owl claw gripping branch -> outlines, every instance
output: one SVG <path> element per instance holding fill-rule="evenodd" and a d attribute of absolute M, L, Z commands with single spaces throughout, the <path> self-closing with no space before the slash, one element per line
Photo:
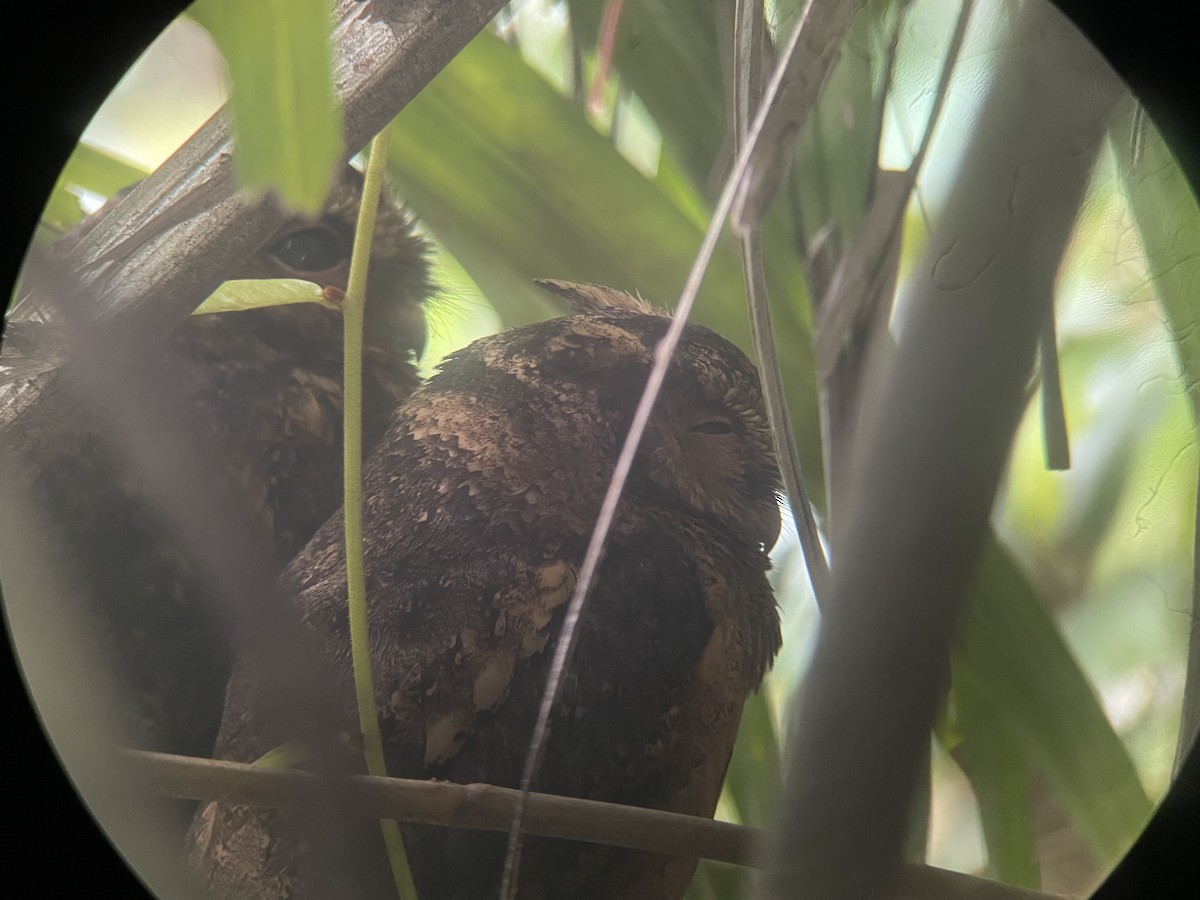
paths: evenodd
<path fill-rule="evenodd" d="M 543 286 L 572 300 L 578 313 L 484 338 L 448 358 L 430 381 L 402 401 L 364 470 L 365 559 L 376 692 L 389 775 L 517 786 L 562 617 L 610 474 L 668 318 L 636 298 L 608 288 L 548 281 Z M 768 551 L 779 533 L 778 474 L 756 372 L 744 355 L 719 335 L 695 325 L 686 328 L 629 480 L 566 675 L 534 790 L 708 816 L 713 815 L 746 697 L 757 688 L 780 643 L 778 615 L 767 577 Z M 192 866 L 218 897 L 327 897 L 336 893 L 286 812 L 212 802 L 202 806 L 193 825 Z M 517 890 L 520 898 L 678 898 L 685 892 L 697 860 L 552 839 L 529 838 Z M 341 514 L 335 514 L 285 570 L 281 582 L 298 600 L 300 618 L 346 693 L 344 731 L 354 731 Z M 404 824 L 405 842 L 421 900 L 496 897 L 506 837 L 499 834 Z M 241 660 L 229 688 L 217 756 L 247 763 L 288 740 L 262 711 L 252 662 Z M 388 896 L 387 877 L 365 872 L 356 896 Z M 361 840 L 379 845 L 379 871 L 386 873 L 378 825 L 365 822 Z"/>

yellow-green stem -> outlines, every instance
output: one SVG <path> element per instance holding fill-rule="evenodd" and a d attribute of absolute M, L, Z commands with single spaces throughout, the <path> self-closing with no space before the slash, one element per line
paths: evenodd
<path fill-rule="evenodd" d="M 367 269 L 382 178 L 390 143 L 390 128 L 386 128 L 371 141 L 343 310 L 344 344 L 344 427 L 343 474 L 344 513 L 350 636 L 357 706 L 368 773 L 374 776 L 387 776 L 378 719 L 371 667 L 364 565 L 361 478 L 362 442 L 361 420 L 362 400 L 362 343 Z M 404 900 L 418 900 L 398 825 L 394 820 L 381 820 L 382 831 L 398 894 Z"/>

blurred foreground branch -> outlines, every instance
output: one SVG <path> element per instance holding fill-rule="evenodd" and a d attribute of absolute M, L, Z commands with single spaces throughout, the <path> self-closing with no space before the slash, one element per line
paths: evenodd
<path fill-rule="evenodd" d="M 912 292 L 893 359 L 868 369 L 859 442 L 848 473 L 846 501 L 834 523 L 831 594 L 814 660 L 796 711 L 786 790 L 761 895 L 771 898 L 857 898 L 887 895 L 900 880 L 902 849 L 936 711 L 947 688 L 949 648 L 969 581 L 987 537 L 989 516 L 1017 422 L 1063 247 L 1068 240 L 1110 112 L 1118 96 L 1118 80 L 1077 30 L 1048 4 L 1026 5 L 1014 17 L 1013 37 L 965 152 L 952 192 L 909 287 Z"/>
<path fill-rule="evenodd" d="M 21 429 L 10 431 L 0 453 L 0 478 L 16 490 L 36 477 L 21 460 L 37 459 L 40 446 L 53 446 L 57 436 L 55 416 L 73 397 L 92 413 L 167 534 L 186 554 L 217 603 L 214 613 L 235 645 L 262 661 L 264 702 L 278 720 L 312 747 L 314 762 L 321 771 L 336 772 L 343 768 L 341 749 L 330 736 L 341 709 L 334 682 L 301 632 L 290 598 L 276 588 L 270 550 L 245 499 L 220 471 L 220 460 L 185 411 L 188 396 L 186 371 L 159 348 L 138 341 L 139 334 L 111 323 L 89 324 L 83 311 L 90 297 L 39 253 L 30 255 L 26 270 L 72 350 L 72 358 L 42 394 L 42 408 L 28 410 Z M 86 560 L 66 560 L 56 551 L 55 531 L 34 517 L 23 522 L 25 533 L 1 534 L 0 556 L 4 561 L 5 601 L 32 695 L 54 746 L 74 776 L 84 769 L 94 774 L 96 792 L 115 792 L 91 759 L 129 740 L 120 732 L 128 711 L 116 702 L 109 666 L 97 664 L 97 641 L 82 601 L 90 587 Z M 118 804 L 103 824 L 115 834 L 129 833 L 138 839 L 121 847 L 138 870 L 178 858 L 178 839 L 162 821 L 130 821 L 130 808 Z M 311 816 L 312 833 L 334 848 L 351 871 L 362 852 L 341 839 L 344 816 L 339 798 L 327 792 L 320 816 Z M 82 727 L 97 711 L 107 720 L 101 732 Z M 18 494 L 14 500 L 27 504 L 30 498 Z M 74 573 L 60 570 L 77 562 Z M 38 649 L 50 658 L 36 658 Z"/>

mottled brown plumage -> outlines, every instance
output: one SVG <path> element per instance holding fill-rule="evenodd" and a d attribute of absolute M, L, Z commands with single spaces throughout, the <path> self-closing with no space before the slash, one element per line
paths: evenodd
<path fill-rule="evenodd" d="M 60 378 L 49 387 L 37 417 L 5 422 L 0 452 L 8 453 L 26 479 L 48 530 L 44 543 L 51 557 L 76 570 L 88 593 L 79 599 L 88 632 L 115 670 L 117 690 L 129 707 L 115 713 L 128 724 L 138 745 L 194 755 L 209 756 L 218 728 L 231 661 L 230 637 L 220 625 L 208 587 L 200 579 L 191 553 L 169 534 L 125 461 L 113 452 L 102 421 L 71 390 L 69 379 Z M 335 311 L 308 304 L 190 317 L 162 345 L 139 348 L 138 370 L 148 379 L 167 371 L 181 387 L 178 406 L 222 471 L 246 498 L 280 569 L 341 503 L 341 316 Z M 379 438 L 397 401 L 417 385 L 413 354 L 424 346 L 423 300 L 430 292 L 424 246 L 406 213 L 388 198 L 381 206 L 367 301 L 364 431 L 368 446 Z M 229 271 L 228 278 L 289 277 L 345 288 L 362 176 L 346 168 L 317 220 L 293 219 L 243 266 Z M 11 322 L 2 363 L 13 363 L 13 349 L 54 354 L 54 326 L 35 319 Z M 63 247 L 91 224 L 63 237 Z"/>
<path fill-rule="evenodd" d="M 367 584 L 375 685 L 390 775 L 517 786 L 562 617 L 610 474 L 668 319 L 636 298 L 602 287 L 547 283 L 574 300 L 580 313 L 484 338 L 446 360 L 439 374 L 400 405 L 364 472 Z M 781 640 L 766 556 L 778 533 L 777 469 L 756 373 L 741 351 L 705 327 L 688 326 L 672 364 L 621 505 L 555 712 L 535 790 L 712 816 L 746 697 L 758 686 Z M 194 824 L 193 866 L 218 897 L 333 897 L 287 813 L 214 803 L 201 807 Z M 520 898 L 678 898 L 687 889 L 696 861 L 562 841 L 529 838 L 521 869 Z M 301 618 L 346 692 L 345 732 L 357 733 L 352 701 L 342 517 L 332 517 L 285 570 L 281 582 L 298 597 Z M 505 836 L 421 826 L 403 826 L 421 900 L 495 898 Z M 253 664 L 236 665 L 217 749 L 220 757 L 248 762 L 289 739 L 261 706 Z M 389 896 L 388 879 L 382 862 L 350 896 Z M 365 823 L 361 840 L 381 845 L 377 824 Z"/>

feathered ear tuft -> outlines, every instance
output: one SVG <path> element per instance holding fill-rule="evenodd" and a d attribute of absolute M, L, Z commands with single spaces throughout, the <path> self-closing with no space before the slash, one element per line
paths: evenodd
<path fill-rule="evenodd" d="M 579 283 L 548 279 L 535 279 L 535 283 L 542 289 L 567 299 L 576 313 L 621 312 L 640 315 L 667 316 L 667 312 L 648 303 L 640 298 L 620 290 L 600 285 Z"/>

